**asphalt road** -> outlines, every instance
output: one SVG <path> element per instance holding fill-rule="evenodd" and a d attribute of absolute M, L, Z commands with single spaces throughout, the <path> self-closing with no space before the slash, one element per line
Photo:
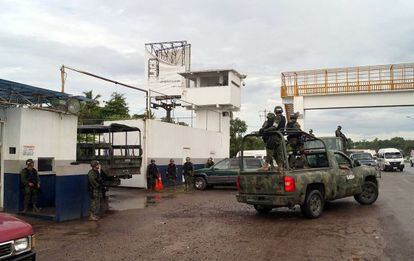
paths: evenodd
<path fill-rule="evenodd" d="M 414 196 L 414 168 L 408 167 L 404 172 L 384 172 L 380 184 L 380 195 L 377 202 L 370 206 L 361 206 L 351 198 L 335 201 L 328 204 L 321 218 L 314 220 L 307 220 L 302 217 L 299 210 L 278 209 L 267 215 L 258 215 L 252 207 L 238 203 L 235 198 L 236 190 L 229 188 L 223 188 L 185 193 L 181 191 L 147 194 L 143 190 L 125 189 L 114 189 L 111 194 L 111 210 L 104 218 L 97 222 L 81 221 L 67 222 L 59 224 L 24 218 L 34 225 L 37 238 L 37 251 L 39 260 L 414 260 Z"/>

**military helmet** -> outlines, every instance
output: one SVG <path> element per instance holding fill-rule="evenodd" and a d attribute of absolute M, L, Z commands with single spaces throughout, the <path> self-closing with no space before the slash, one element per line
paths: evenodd
<path fill-rule="evenodd" d="M 267 119 L 270 120 L 275 120 L 276 117 L 274 113 L 268 113 L 267 115 Z"/>
<path fill-rule="evenodd" d="M 94 167 L 99 166 L 100 162 L 96 160 L 91 161 L 91 165 L 90 163 L 91 167 Z"/>
<path fill-rule="evenodd" d="M 337 128 L 339 129 L 343 129 L 342 128 L 339 124 Z"/>
<path fill-rule="evenodd" d="M 292 119 L 297 119 L 299 115 L 299 113 L 297 112 L 295 113 L 294 113 L 289 117 Z"/>
<path fill-rule="evenodd" d="M 280 106 L 276 106 L 274 110 L 275 113 L 283 113 L 283 108 Z"/>
<path fill-rule="evenodd" d="M 26 165 L 28 165 L 34 163 L 33 159 L 27 159 L 26 161 Z"/>

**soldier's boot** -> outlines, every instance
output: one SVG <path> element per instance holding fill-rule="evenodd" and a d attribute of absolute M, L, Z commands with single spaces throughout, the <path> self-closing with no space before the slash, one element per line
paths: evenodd
<path fill-rule="evenodd" d="M 37 207 L 37 204 L 33 204 L 33 211 L 36 212 L 40 212 L 40 208 Z"/>
<path fill-rule="evenodd" d="M 93 214 L 90 214 L 89 219 L 89 221 L 98 221 L 99 219 L 99 217 Z"/>
<path fill-rule="evenodd" d="M 22 212 L 23 213 L 29 212 L 28 211 L 28 205 L 29 205 L 27 201 L 25 199 L 24 204 L 24 208 Z"/>

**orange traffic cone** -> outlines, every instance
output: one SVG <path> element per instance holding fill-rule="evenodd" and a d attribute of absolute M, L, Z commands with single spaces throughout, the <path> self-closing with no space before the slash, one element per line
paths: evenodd
<path fill-rule="evenodd" d="M 160 176 L 159 178 L 156 179 L 155 190 L 157 191 L 161 191 L 163 188 L 162 180 Z"/>

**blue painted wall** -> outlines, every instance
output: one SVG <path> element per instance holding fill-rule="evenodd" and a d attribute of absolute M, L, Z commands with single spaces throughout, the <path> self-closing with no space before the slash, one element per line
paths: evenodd
<path fill-rule="evenodd" d="M 67 176 L 56 176 L 56 197 L 55 201 L 56 207 L 56 221 L 63 221 L 82 218 L 81 217 L 89 215 L 88 211 L 89 209 L 88 179 L 87 175 L 71 175 Z"/>
<path fill-rule="evenodd" d="M 48 207 L 55 207 L 55 221 L 63 221 L 80 218 L 88 215 L 89 205 L 89 198 L 87 186 L 88 182 L 87 175 L 58 176 L 54 175 L 41 175 L 41 189 L 38 196 L 38 205 L 43 208 Z M 21 187 L 20 176 L 19 174 L 11 173 L 5 173 L 4 184 L 5 191 L 4 196 L 4 208 L 6 212 L 13 213 L 17 213 L 23 209 L 23 192 Z"/>
<path fill-rule="evenodd" d="M 87 175 L 74 175 L 58 176 L 54 175 L 41 175 L 41 190 L 39 194 L 38 203 L 40 207 L 55 207 L 55 220 L 58 222 L 76 219 L 90 215 L 89 214 L 89 204 L 88 183 L 88 179 Z M 6 212 L 17 213 L 23 209 L 23 192 L 21 188 L 20 175 L 13 173 L 5 173 L 4 184 L 5 193 L 4 194 L 4 208 Z M 166 176 L 166 165 L 162 165 L 157 167 L 161 174 L 164 186 L 170 186 L 169 181 Z M 182 165 L 177 165 L 177 184 L 182 184 Z M 194 164 L 195 169 L 203 168 L 204 164 Z"/>
<path fill-rule="evenodd" d="M 4 197 L 4 207 L 5 211 L 12 213 L 17 213 L 23 209 L 23 191 L 21 185 L 20 179 L 20 175 L 15 173 L 5 173 L 4 178 L 4 190 L 5 188 Z M 39 207 L 55 207 L 55 174 L 49 175 L 40 175 L 41 184 L 41 188 L 38 195 L 38 203 Z"/>

